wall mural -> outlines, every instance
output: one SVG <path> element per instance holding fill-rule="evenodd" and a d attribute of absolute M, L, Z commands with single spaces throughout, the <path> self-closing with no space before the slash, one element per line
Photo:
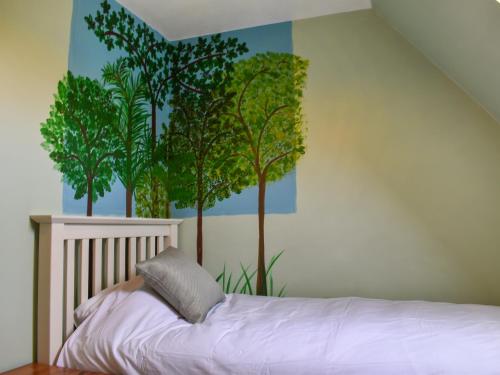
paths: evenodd
<path fill-rule="evenodd" d="M 73 200 L 86 200 L 86 214 L 90 216 L 97 201 L 114 190 L 115 183 L 120 183 L 125 191 L 124 213 L 128 218 L 134 214 L 141 217 L 170 217 L 173 210 L 194 209 L 197 220 L 197 262 L 203 264 L 203 217 L 209 209 L 253 187 L 257 189 L 258 243 L 257 267 L 252 273 L 249 267 L 241 266 L 241 273 L 233 286 L 231 273 L 224 268 L 218 279 L 226 292 L 256 293 L 262 295 L 284 295 L 284 286 L 275 294 L 272 268 L 284 251 L 273 256 L 266 268 L 265 247 L 266 190 L 272 182 L 280 181 L 293 173 L 296 162 L 305 151 L 304 130 L 301 106 L 302 93 L 306 79 L 307 61 L 290 53 L 271 51 L 260 51 L 250 56 L 247 43 L 235 37 L 223 37 L 219 34 L 190 41 L 169 42 L 122 8 L 105 0 L 96 11 L 84 17 L 87 28 L 109 52 L 120 51 L 119 56 L 104 63 L 100 70 L 100 77 L 88 77 L 71 71 L 59 82 L 49 117 L 41 126 L 44 147 L 73 193 Z M 251 287 L 256 277 L 256 288 Z"/>

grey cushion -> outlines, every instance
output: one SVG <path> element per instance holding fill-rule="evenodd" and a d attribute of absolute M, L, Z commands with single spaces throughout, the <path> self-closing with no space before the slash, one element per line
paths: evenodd
<path fill-rule="evenodd" d="M 209 273 L 192 260 L 182 251 L 171 247 L 170 247 L 153 258 L 137 264 L 136 266 L 138 273 L 144 277 L 145 283 L 153 289 L 160 295 L 188 321 L 192 323 L 202 322 L 211 308 L 220 301 L 224 300 L 225 296 L 220 286 Z"/>

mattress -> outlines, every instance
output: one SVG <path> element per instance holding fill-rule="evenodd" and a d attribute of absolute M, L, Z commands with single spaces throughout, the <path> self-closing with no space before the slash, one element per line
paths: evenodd
<path fill-rule="evenodd" d="M 185 321 L 156 294 L 144 286 L 137 284 L 138 288 L 117 288 L 94 304 L 89 314 L 64 345 L 57 362 L 59 366 L 109 373 L 142 374 L 366 374 L 374 375 L 381 374 L 500 374 L 500 308 L 491 306 L 450 304 L 415 301 L 395 301 L 355 298 L 320 299 L 263 297 L 233 294 L 227 295 L 225 301 L 215 306 L 202 324 L 191 324 Z"/>

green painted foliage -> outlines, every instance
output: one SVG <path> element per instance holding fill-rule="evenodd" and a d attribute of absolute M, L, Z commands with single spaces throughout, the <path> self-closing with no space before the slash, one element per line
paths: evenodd
<path fill-rule="evenodd" d="M 135 198 L 136 208 L 135 206 L 136 215 L 140 217 L 169 218 L 170 216 L 170 200 L 168 190 L 169 185 L 168 172 L 164 165 L 158 163 L 146 171 L 138 182 L 135 192 Z"/>
<path fill-rule="evenodd" d="M 235 63 L 231 90 L 237 93 L 230 114 L 235 133 L 234 142 L 235 150 L 239 155 L 252 184 L 257 184 L 257 176 L 255 172 L 265 174 L 268 182 L 278 180 L 293 169 L 297 160 L 305 151 L 301 100 L 306 78 L 307 61 L 299 57 L 290 54 L 269 52 L 262 54 L 258 54 L 248 59 Z"/>
<path fill-rule="evenodd" d="M 110 191 L 113 179 L 112 166 L 112 158 L 117 155 L 116 138 L 113 129 L 114 118 L 117 110 L 112 100 L 111 92 L 105 89 L 98 81 L 79 76 L 75 76 L 69 71 L 64 79 L 60 81 L 54 103 L 51 107 L 49 118 L 41 126 L 41 133 L 44 139 L 43 147 L 48 151 L 58 170 L 63 173 L 64 179 L 75 191 L 75 199 L 80 199 L 91 189 L 91 201 L 94 202 L 107 191 Z"/>
<path fill-rule="evenodd" d="M 195 43 L 170 43 L 144 23 L 139 22 L 122 7 L 119 11 L 113 11 L 107 0 L 101 3 L 101 9 L 94 15 L 88 15 L 85 19 L 88 27 L 109 50 L 118 49 L 125 51 L 127 55 L 126 60 L 129 67 L 140 70 L 147 85 L 147 91 L 148 101 L 154 101 L 159 108 L 163 107 L 167 94 L 170 90 L 169 83 L 175 83 L 193 91 L 204 90 L 220 80 L 224 73 L 231 69 L 234 58 L 248 51 L 246 45 L 235 38 L 222 39 L 221 35 L 217 34 L 210 37 L 199 37 Z"/>
<path fill-rule="evenodd" d="M 89 30 L 93 31 L 99 41 L 106 45 L 109 51 L 115 49 L 124 50 L 127 54 L 125 58 L 127 66 L 131 69 L 139 69 L 143 75 L 143 79 L 147 82 L 147 87 L 146 92 L 149 101 L 154 100 L 159 107 L 162 107 L 167 93 L 166 86 L 160 83 L 169 76 L 169 65 L 164 63 L 166 53 L 168 44 L 166 40 L 154 33 L 149 26 L 142 22 L 137 22 L 135 18 L 122 7 L 119 11 L 112 10 L 109 2 L 106 0 L 101 3 L 101 9 L 94 15 L 89 15 L 84 18 L 86 22 Z"/>
<path fill-rule="evenodd" d="M 232 192 L 239 193 L 245 187 L 243 175 L 235 169 L 237 160 L 234 156 L 231 138 L 233 134 L 229 123 L 221 120 L 221 115 L 228 109 L 233 95 L 225 92 L 223 87 L 218 87 L 206 94 L 196 94 L 184 89 L 172 97 L 170 104 L 172 108 L 169 127 L 164 130 L 168 132 L 168 146 L 167 162 L 172 183 L 170 187 L 170 195 L 177 208 L 184 208 L 188 207 L 205 209 L 214 206 L 216 201 L 228 198 Z"/>
<path fill-rule="evenodd" d="M 145 95 L 150 107 L 151 121 L 151 158 L 152 164 L 147 176 L 139 183 L 136 194 L 137 212 L 145 216 L 158 217 L 169 214 L 166 189 L 163 189 L 166 178 L 163 171 L 158 178 L 158 165 L 157 148 L 158 144 L 157 135 L 157 112 L 163 108 L 169 94 L 176 90 L 183 89 L 198 93 L 205 92 L 223 77 L 224 73 L 231 70 L 234 58 L 248 51 L 245 43 L 239 43 L 236 38 L 223 39 L 219 34 L 209 37 L 199 37 L 195 43 L 170 43 L 144 23 L 138 21 L 123 8 L 118 11 L 113 10 L 108 1 L 104 0 L 96 14 L 86 16 L 85 20 L 88 27 L 109 50 L 118 49 L 126 53 L 124 60 L 129 69 L 140 71 L 145 87 Z"/>

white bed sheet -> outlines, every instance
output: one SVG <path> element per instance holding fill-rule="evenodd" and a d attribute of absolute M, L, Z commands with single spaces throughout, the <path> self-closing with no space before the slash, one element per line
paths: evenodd
<path fill-rule="evenodd" d="M 144 287 L 133 291 L 115 291 L 107 296 L 89 318 L 82 323 L 65 344 L 58 359 L 59 366 L 111 373 L 140 374 L 353 374 L 373 375 L 408 374 L 500 374 L 500 308 L 491 306 L 446 304 L 415 301 L 393 301 L 356 298 L 322 299 L 270 298 L 241 295 L 228 295 L 225 301 L 212 309 L 204 323 L 192 325 L 179 317 L 153 292 Z M 121 293 L 118 299 L 113 293 Z"/>

